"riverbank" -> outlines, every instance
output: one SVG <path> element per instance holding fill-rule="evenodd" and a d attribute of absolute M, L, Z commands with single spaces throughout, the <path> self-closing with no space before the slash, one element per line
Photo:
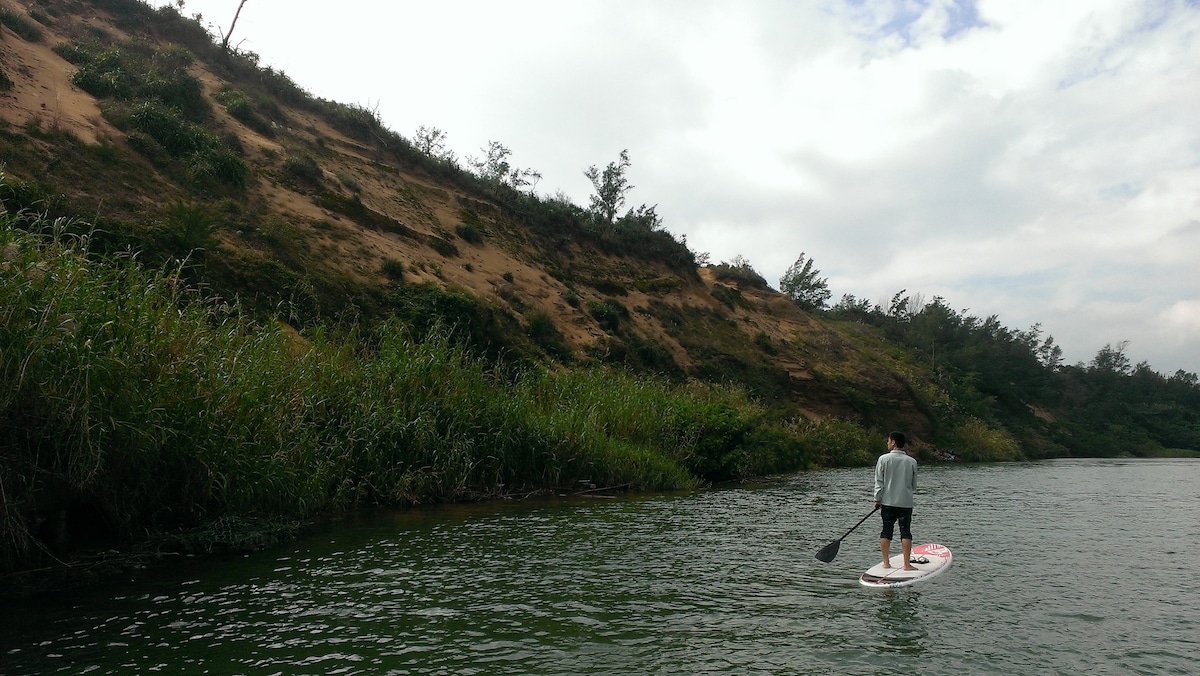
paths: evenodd
<path fill-rule="evenodd" d="M 737 386 L 638 373 L 598 361 L 552 364 L 480 349 L 458 325 L 434 326 L 418 334 L 400 319 L 291 326 L 279 316 L 250 315 L 237 304 L 190 285 L 186 260 L 147 269 L 131 251 L 92 251 L 94 230 L 85 222 L 22 210 L 0 212 L 0 586 L 35 589 L 131 571 L 171 556 L 241 546 L 215 534 L 219 524 L 250 523 L 246 543 L 258 532 L 268 541 L 300 524 L 368 508 L 468 501 L 573 490 L 582 484 L 639 491 L 689 489 L 708 484 L 821 467 L 868 465 L 876 456 L 881 435 L 848 418 L 785 418 Z M 951 434 L 966 460 L 1021 459 L 1011 435 L 968 417 Z M 417 315 L 440 318 L 450 295 L 417 291 L 410 296 L 428 303 Z M 0 172 L 0 194 L 33 189 L 25 184 L 8 184 Z M 940 450 L 924 447 L 930 461 Z"/>
<path fill-rule="evenodd" d="M 278 322 L 260 323 L 221 299 L 207 298 L 187 286 L 181 266 L 146 271 L 133 257 L 94 256 L 78 223 L 5 212 L 1 217 L 0 332 L 1 407 L 6 417 L 0 428 L 1 575 L 75 565 L 84 570 L 136 565 L 166 550 L 157 544 L 173 533 L 200 531 L 226 519 L 298 522 L 364 507 L 448 502 L 572 488 L 581 482 L 639 490 L 686 489 L 710 482 L 818 466 L 866 464 L 877 439 L 852 422 L 778 420 L 737 387 L 675 382 L 600 365 L 584 365 L 564 371 L 484 360 L 449 329 L 416 341 L 398 321 L 348 328 L 314 327 L 299 333 Z"/>
<path fill-rule="evenodd" d="M 131 542 L 137 533 L 165 533 L 240 514 L 298 518 L 370 504 L 410 504 L 461 499 L 518 486 L 546 487 L 586 478 L 645 487 L 681 487 L 696 482 L 685 465 L 745 430 L 756 411 L 733 390 L 685 393 L 657 382 L 613 372 L 508 372 L 477 357 L 448 331 L 421 342 L 410 339 L 402 326 L 390 322 L 367 334 L 316 329 L 301 336 L 277 324 L 258 324 L 231 306 L 198 296 L 183 285 L 179 270 L 146 271 L 133 262 L 89 257 L 87 237 L 55 230 L 29 235 L 11 227 L 3 231 L 3 369 L 6 376 L 2 402 L 9 414 L 0 443 L 6 519 L 3 546 L 9 562 L 37 554 L 40 543 L 56 554 L 96 543 Z"/>

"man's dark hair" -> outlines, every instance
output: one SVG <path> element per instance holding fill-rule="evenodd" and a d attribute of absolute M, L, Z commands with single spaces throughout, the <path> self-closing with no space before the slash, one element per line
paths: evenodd
<path fill-rule="evenodd" d="M 906 444 L 906 437 L 902 432 L 894 431 L 889 434 L 889 439 L 893 441 L 898 448 L 904 448 Z"/>

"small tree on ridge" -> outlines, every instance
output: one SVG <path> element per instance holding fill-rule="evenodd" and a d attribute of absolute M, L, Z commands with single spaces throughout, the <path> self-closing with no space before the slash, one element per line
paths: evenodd
<path fill-rule="evenodd" d="M 828 288 L 827 279 L 819 277 L 820 270 L 814 269 L 814 261 L 806 258 L 805 254 L 801 253 L 797 260 L 784 274 L 780 280 L 780 291 L 801 307 L 808 309 L 824 309 L 828 300 L 831 296 L 831 292 Z"/>
<path fill-rule="evenodd" d="M 592 183 L 596 192 L 590 199 L 590 211 L 606 224 L 611 225 L 615 223 L 617 213 L 624 204 L 626 193 L 633 188 L 625 175 L 630 163 L 627 149 L 620 152 L 618 161 L 609 163 L 605 169 L 601 170 L 594 165 L 588 167 L 583 173 Z"/>

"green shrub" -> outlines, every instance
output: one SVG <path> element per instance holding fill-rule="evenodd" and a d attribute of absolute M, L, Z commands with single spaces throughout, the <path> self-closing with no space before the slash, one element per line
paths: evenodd
<path fill-rule="evenodd" d="M 744 260 L 736 260 L 732 263 L 722 263 L 710 267 L 716 279 L 733 282 L 738 285 L 765 289 L 770 287 L 767 281 Z"/>
<path fill-rule="evenodd" d="M 364 106 L 356 104 L 349 105 L 327 101 L 322 101 L 323 106 L 334 128 L 354 139 L 370 143 L 383 134 L 383 126 L 376 109 L 370 109 Z"/>
<path fill-rule="evenodd" d="M 381 272 L 392 281 L 400 283 L 403 279 L 404 267 L 403 263 L 395 259 L 389 258 L 383 261 L 381 265 Z"/>
<path fill-rule="evenodd" d="M 517 313 L 524 313 L 526 308 L 526 302 L 512 287 L 503 287 L 497 290 L 497 295 L 506 302 L 509 307 Z"/>
<path fill-rule="evenodd" d="M 121 67 L 121 53 L 117 50 L 112 50 L 96 55 L 77 45 L 73 49 L 60 49 L 59 53 L 69 60 L 81 66 L 72 76 L 72 83 L 84 91 L 99 99 L 114 97 L 124 100 L 134 99 L 136 86 L 132 76 Z"/>
<path fill-rule="evenodd" d="M 456 245 L 448 239 L 438 236 L 428 236 L 428 244 L 438 253 L 444 257 L 449 258 L 459 256 L 459 251 Z"/>
<path fill-rule="evenodd" d="M 533 311 L 527 318 L 527 334 L 533 342 L 558 360 L 564 362 L 570 361 L 573 357 L 572 352 L 564 337 L 548 314 L 542 311 Z"/>
<path fill-rule="evenodd" d="M 265 136 L 274 137 L 274 130 L 269 122 L 260 113 L 256 104 L 244 91 L 226 86 L 215 97 L 230 115 L 244 124 L 248 127 Z"/>
<path fill-rule="evenodd" d="M 724 402 L 711 402 L 694 411 L 695 421 L 689 431 L 692 436 L 692 451 L 685 459 L 685 465 L 691 473 L 711 481 L 720 481 L 734 478 L 737 474 L 735 453 L 739 450 L 746 435 L 751 430 L 751 421 L 732 406 Z"/>
<path fill-rule="evenodd" d="M 715 284 L 711 289 L 710 294 L 724 305 L 731 309 L 735 309 L 739 307 L 746 309 L 753 309 L 753 304 L 742 295 L 740 289 L 726 286 L 722 284 Z"/>
<path fill-rule="evenodd" d="M 352 175 L 343 171 L 337 171 L 335 174 L 339 182 L 345 187 L 355 194 L 360 194 L 362 191 L 361 183 Z"/>
<path fill-rule="evenodd" d="M 156 48 L 144 43 L 129 43 L 119 48 L 107 48 L 95 43 L 72 42 L 55 48 L 58 53 L 79 67 L 72 77 L 72 82 L 95 97 L 112 101 L 101 105 L 102 112 L 113 124 L 127 132 L 130 145 L 157 164 L 173 166 L 195 186 L 204 189 L 227 186 L 244 189 L 249 176 L 249 167 L 232 146 L 197 124 L 209 116 L 210 108 L 199 80 L 186 70 L 193 60 L 191 52 L 181 47 Z M 168 156 L 179 162 L 170 164 Z"/>
<path fill-rule="evenodd" d="M 58 45 L 53 48 L 54 52 L 73 65 L 79 65 L 87 63 L 92 60 L 93 56 L 92 51 L 84 47 L 81 43 L 75 42 L 71 42 Z"/>
<path fill-rule="evenodd" d="M 1019 444 L 1008 432 L 991 427 L 978 418 L 969 417 L 954 430 L 951 436 L 955 445 L 955 455 L 963 460 L 971 462 L 989 462 L 1018 460 L 1023 458 Z"/>
<path fill-rule="evenodd" d="M 629 349 L 625 356 L 624 363 L 638 370 L 659 374 L 677 381 L 684 379 L 685 374 L 669 350 L 654 340 L 641 338 L 635 336 L 627 339 Z"/>
<path fill-rule="evenodd" d="M 53 26 L 55 23 L 55 18 L 61 15 L 58 10 L 52 9 L 47 9 L 44 13 L 41 9 L 34 7 L 28 7 L 27 10 L 31 19 L 44 26 Z"/>
<path fill-rule="evenodd" d="M 156 141 L 173 157 L 184 157 L 200 153 L 217 144 L 216 137 L 184 119 L 177 110 L 165 106 L 159 102 L 147 101 L 134 106 L 129 113 L 129 122 L 134 130 L 145 133 Z"/>
<path fill-rule="evenodd" d="M 588 307 L 589 313 L 605 331 L 612 333 L 618 332 L 621 321 L 629 317 L 629 311 L 619 302 L 612 298 L 601 301 L 588 301 Z"/>
<path fill-rule="evenodd" d="M 193 58 L 186 49 L 175 47 L 153 49 L 141 44 L 129 44 L 122 48 L 105 48 L 95 43 L 72 43 L 56 48 L 57 53 L 80 67 L 72 76 L 72 83 L 99 99 L 111 98 L 131 104 L 141 101 L 155 101 L 165 106 L 173 108 L 182 116 L 192 121 L 201 121 L 209 115 L 210 108 L 199 80 L 186 70 Z"/>
<path fill-rule="evenodd" d="M 249 167 L 238 155 L 220 142 L 217 137 L 198 126 L 182 118 L 176 110 L 155 101 L 145 101 L 130 108 L 125 116 L 120 118 L 119 123 L 129 130 L 128 142 L 137 150 L 149 158 L 160 163 L 164 162 L 167 156 L 181 161 L 188 178 L 197 186 L 207 188 L 222 184 L 240 189 L 244 187 L 249 175 Z"/>
<path fill-rule="evenodd" d="M 144 88 L 140 93 L 141 97 L 157 100 L 168 106 L 176 108 L 193 121 L 201 121 L 210 114 L 210 108 L 199 80 L 185 71 L 181 71 L 164 76 L 153 74 L 145 79 Z"/>
<path fill-rule="evenodd" d="M 131 131 L 126 137 L 126 142 L 137 152 L 158 165 L 165 162 L 170 159 L 170 153 L 156 140 L 148 134 L 138 131 Z"/>
<path fill-rule="evenodd" d="M 7 211 L 11 214 L 15 214 L 25 211 L 41 214 L 57 214 L 65 209 L 66 203 L 66 198 L 63 194 L 52 192 L 44 183 L 13 180 L 4 174 L 2 165 L 0 168 L 0 203 L 3 207 L 0 212 Z"/>
<path fill-rule="evenodd" d="M 483 223 L 479 215 L 475 209 L 469 206 L 462 206 L 459 213 L 463 224 L 471 226 L 477 229 L 481 229 L 483 227 Z M 463 199 L 460 195 L 459 199 L 462 201 Z"/>
<path fill-rule="evenodd" d="M 194 183 L 202 187 L 213 187 L 218 184 L 223 184 L 239 189 L 244 188 L 249 175 L 249 168 L 245 161 L 230 149 L 223 147 L 212 147 L 203 152 L 193 155 L 188 166 L 188 175 Z"/>
<path fill-rule="evenodd" d="M 118 145 L 113 143 L 107 138 L 102 138 L 95 146 L 89 146 L 89 148 L 94 155 L 101 160 L 107 162 L 115 162 L 120 156 L 120 149 Z"/>
<path fill-rule="evenodd" d="M 22 15 L 4 6 L 0 6 L 0 26 L 7 27 L 24 40 L 28 42 L 32 42 L 37 43 L 42 41 L 42 32 L 39 26 Z"/>
<path fill-rule="evenodd" d="M 228 113 L 236 119 L 249 124 L 258 122 L 259 118 L 249 97 L 239 89 L 224 89 L 216 95 L 217 100 L 223 105 Z"/>
<path fill-rule="evenodd" d="M 306 152 L 290 153 L 283 163 L 283 169 L 286 175 L 297 180 L 314 185 L 319 185 L 323 178 L 323 171 L 313 156 Z"/>
<path fill-rule="evenodd" d="M 215 220 L 212 215 L 203 205 L 189 204 L 179 201 L 168 211 L 166 225 L 169 237 L 177 254 L 181 257 L 185 256 L 198 249 L 204 249 L 212 245 L 215 228 Z"/>
<path fill-rule="evenodd" d="M 778 350 L 769 337 L 765 332 L 759 331 L 754 338 L 754 344 L 768 354 L 773 355 L 777 354 Z"/>
<path fill-rule="evenodd" d="M 623 284 L 610 280 L 596 280 L 590 285 L 601 293 L 610 296 L 628 296 L 628 291 Z"/>
<path fill-rule="evenodd" d="M 814 464 L 822 466 L 861 466 L 873 464 L 878 454 L 877 450 L 884 445 L 877 435 L 868 431 L 855 422 L 838 418 L 826 418 L 819 420 L 795 420 L 787 423 L 785 427 L 800 443 L 799 452 L 800 456 L 811 460 Z"/>
<path fill-rule="evenodd" d="M 634 285 L 638 290 L 648 294 L 661 295 L 677 290 L 681 285 L 680 279 L 671 277 L 658 278 L 641 280 L 636 281 Z"/>
<path fill-rule="evenodd" d="M 734 460 L 738 475 L 750 477 L 781 473 L 798 469 L 814 469 L 820 466 L 820 457 L 814 453 L 812 445 L 792 433 L 786 425 L 764 424 L 753 429 L 748 435 L 746 446 L 754 451 L 743 453 Z"/>
<path fill-rule="evenodd" d="M 473 225 L 464 222 L 456 227 L 456 234 L 465 241 L 472 244 L 478 244 L 483 241 L 483 237 L 480 231 Z"/>

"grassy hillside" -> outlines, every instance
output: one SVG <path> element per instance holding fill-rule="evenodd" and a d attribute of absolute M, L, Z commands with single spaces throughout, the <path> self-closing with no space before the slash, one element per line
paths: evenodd
<path fill-rule="evenodd" d="M 133 0 L 47 2 L 9 13 L 37 27 L 40 38 L 6 37 L 1 68 L 19 74 L 10 93 L 17 105 L 5 108 L 6 172 L 23 193 L 10 200 L 9 208 L 31 207 L 50 216 L 78 215 L 96 228 L 90 248 L 100 253 L 134 249 L 149 267 L 186 259 L 182 279 L 212 295 L 233 299 L 258 319 L 280 319 L 302 331 L 318 325 L 371 323 L 398 316 L 419 335 L 435 323 L 452 325 L 489 354 L 532 363 L 617 364 L 681 381 L 736 382 L 782 415 L 845 416 L 874 427 L 903 426 L 928 439 L 935 428 L 926 407 L 862 331 L 839 329 L 805 313 L 772 290 L 718 278 L 667 230 L 600 224 L 578 205 L 537 196 L 416 150 L 409 140 L 383 127 L 372 111 L 313 98 L 281 72 L 259 68 L 253 55 L 224 53 L 197 24 L 170 7 L 156 10 Z M 50 103 L 42 83 L 53 73 L 71 74 Z"/>

